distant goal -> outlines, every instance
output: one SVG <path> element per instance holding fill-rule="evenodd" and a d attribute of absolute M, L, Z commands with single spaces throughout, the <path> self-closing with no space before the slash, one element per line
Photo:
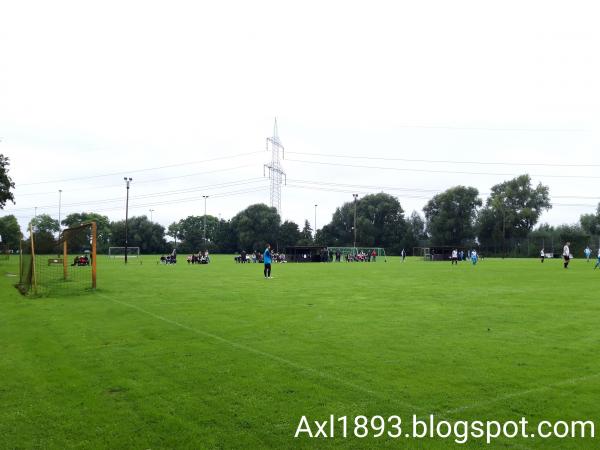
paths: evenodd
<path fill-rule="evenodd" d="M 140 254 L 140 247 L 109 247 L 108 254 L 109 258 L 124 258 L 126 253 L 127 248 L 127 258 L 139 258 Z"/>

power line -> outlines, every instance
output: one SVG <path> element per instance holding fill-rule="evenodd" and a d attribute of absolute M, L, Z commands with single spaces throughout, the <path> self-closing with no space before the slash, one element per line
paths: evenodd
<path fill-rule="evenodd" d="M 373 193 L 373 191 L 400 191 L 403 198 L 430 199 L 434 195 L 443 192 L 443 189 L 429 189 L 382 185 L 369 185 L 346 183 L 338 183 L 319 181 L 295 179 L 289 179 L 290 187 L 318 189 L 309 185 L 316 185 L 323 191 L 328 190 L 334 192 L 353 193 L 360 189 L 361 194 Z M 263 178 L 258 177 L 235 181 L 189 187 L 184 189 L 153 192 L 136 196 L 134 200 L 176 195 L 211 190 L 218 188 L 239 186 L 264 182 Z M 94 206 L 122 201 L 121 196 L 112 198 L 71 203 L 62 205 L 67 208 Z M 600 200 L 600 197 L 565 195 L 553 195 L 551 198 Z M 9 212 L 25 211 L 34 208 L 30 207 L 11 208 Z M 54 209 L 54 204 L 37 206 L 40 210 Z M 172 199 L 165 203 L 176 203 L 179 199 Z M 491 193 L 481 192 L 481 196 L 487 196 Z M 577 204 L 577 206 L 591 206 L 586 204 Z M 218 194 L 213 194 L 212 198 L 218 198 Z M 149 206 L 157 205 L 153 203 Z"/>
<path fill-rule="evenodd" d="M 474 175 L 501 176 L 517 176 L 520 174 L 508 173 L 497 173 L 483 172 L 461 171 L 438 170 L 430 169 L 415 169 L 391 167 L 374 166 L 356 165 L 325 162 L 288 159 L 286 161 L 308 164 L 355 168 L 364 169 L 387 170 L 408 172 L 429 173 L 442 173 L 451 174 Z M 555 178 L 600 179 L 600 176 L 578 175 L 561 175 L 539 174 L 530 174 L 530 176 L 546 178 Z"/>
<path fill-rule="evenodd" d="M 194 196 L 196 197 L 191 197 L 180 199 L 140 204 L 135 204 L 129 208 L 131 209 L 144 209 L 150 207 L 185 203 L 196 202 L 203 198 L 201 196 Z M 214 194 L 210 197 L 219 198 L 225 198 L 227 197 L 258 192 L 264 192 L 269 188 L 265 186 L 263 187 L 249 190 L 247 189 L 232 191 L 228 191 Z M 122 206 L 106 208 L 95 210 L 98 211 L 107 211 L 121 209 Z"/>
<path fill-rule="evenodd" d="M 185 166 L 222 160 L 229 159 L 256 154 L 261 152 L 256 151 L 254 152 L 250 152 L 204 160 L 194 161 L 160 166 L 149 168 L 131 170 L 124 172 L 116 172 L 103 174 L 78 177 L 63 179 L 42 181 L 27 183 L 20 183 L 21 186 L 37 185 L 55 183 L 60 183 L 85 180 L 93 178 L 97 178 L 127 174 L 158 170 L 175 167 Z"/>
<path fill-rule="evenodd" d="M 319 191 L 330 192 L 336 192 L 348 194 L 349 193 L 357 193 L 356 190 L 344 189 L 338 189 L 331 187 L 321 187 L 315 186 L 297 185 L 292 183 L 288 183 L 287 187 L 293 188 L 313 190 Z M 598 205 L 592 204 L 566 203 L 552 203 L 552 206 L 579 207 L 590 207 L 594 208 Z M 428 199 L 432 198 L 427 196 L 413 195 L 407 194 L 409 195 L 402 195 L 401 198 Z M 360 194 L 372 194 L 375 192 L 369 191 L 365 191 L 361 192 L 357 192 Z"/>
<path fill-rule="evenodd" d="M 264 182 L 263 177 L 257 177 L 244 180 L 199 186 L 178 190 L 154 192 L 153 193 L 137 195 L 133 199 L 141 199 L 171 195 L 182 194 L 206 190 L 210 190 L 221 187 L 229 187 L 260 182 Z M 110 199 L 94 200 L 66 204 L 62 205 L 69 208 L 90 205 L 95 205 L 105 203 L 121 202 L 123 197 L 108 198 Z M 52 204 L 50 205 L 37 206 L 38 209 L 52 209 L 56 206 Z M 23 207 L 19 208 L 14 208 L 10 211 L 19 211 L 31 209 L 33 207 Z"/>
<path fill-rule="evenodd" d="M 148 180 L 141 180 L 136 182 L 136 185 L 143 184 L 154 183 L 176 179 L 184 178 L 217 173 L 236 170 L 251 167 L 254 165 L 248 164 L 234 167 L 193 173 L 189 174 L 166 177 L 159 178 L 155 178 Z M 70 191 L 63 189 L 63 192 L 78 192 L 83 191 L 116 188 L 120 188 L 122 184 L 113 184 L 109 185 L 94 186 L 83 188 L 78 188 Z M 18 194 L 18 197 L 41 195 L 51 194 L 55 194 L 54 190 L 50 191 L 33 193 L 22 193 Z M 19 186 L 15 189 L 18 190 Z"/>
<path fill-rule="evenodd" d="M 130 205 L 130 209 L 133 210 L 157 206 L 195 202 L 202 198 L 201 196 L 157 202 Z M 265 192 L 269 188 L 266 186 L 253 189 L 245 189 L 230 191 L 219 192 L 211 195 L 211 197 L 218 198 L 223 198 L 259 192 Z M 95 207 L 93 212 L 102 212 L 122 209 L 122 206 L 110 206 L 112 207 L 96 208 Z M 14 216 L 19 219 L 29 219 L 33 216 L 29 215 L 30 216 Z M 15 214 L 8 214 L 3 214 L 2 217 Z"/>
<path fill-rule="evenodd" d="M 443 125 L 414 125 L 406 124 L 404 125 L 393 125 L 394 128 L 421 129 L 439 129 L 444 130 L 467 131 L 480 131 L 503 132 L 565 132 L 580 133 L 588 132 L 591 130 L 572 128 L 538 128 L 498 127 L 475 127 Z"/>
<path fill-rule="evenodd" d="M 288 151 L 288 154 L 295 154 L 311 156 L 317 156 L 331 158 L 358 159 L 407 162 L 430 163 L 455 164 L 478 165 L 492 165 L 515 166 L 529 166 L 552 167 L 578 167 L 582 168 L 593 167 L 600 167 L 600 164 L 580 164 L 558 163 L 524 163 L 502 162 L 467 161 L 461 160 L 440 160 L 418 159 L 386 157 L 369 156 L 349 155 L 329 154 L 325 154 L 306 152 L 300 152 Z"/>
<path fill-rule="evenodd" d="M 316 184 L 319 185 L 332 186 L 336 186 L 354 188 L 374 189 L 381 190 L 391 190 L 410 191 L 432 193 L 438 193 L 444 191 L 439 189 L 430 189 L 410 188 L 393 186 L 371 185 L 348 184 L 342 183 L 338 183 L 318 181 L 291 179 L 287 180 L 294 183 Z"/>
<path fill-rule="evenodd" d="M 378 185 L 370 185 L 352 184 L 305 180 L 289 179 L 290 183 L 312 184 L 328 186 L 353 188 L 378 190 L 381 191 L 401 191 L 418 192 L 435 194 L 444 192 L 446 189 L 431 189 L 411 188 L 394 186 Z M 552 195 L 551 198 L 573 199 L 577 199 L 600 200 L 600 196 L 586 196 L 564 195 Z M 480 192 L 479 195 L 484 196 L 488 196 L 492 193 L 486 192 Z"/>

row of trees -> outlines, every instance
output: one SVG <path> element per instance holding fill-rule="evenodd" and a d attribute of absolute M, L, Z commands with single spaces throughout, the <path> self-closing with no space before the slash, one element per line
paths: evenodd
<path fill-rule="evenodd" d="M 354 212 L 356 208 L 357 243 L 361 245 L 386 247 L 392 253 L 398 253 L 402 248 L 409 249 L 416 246 L 441 245 L 468 247 L 472 246 L 485 247 L 489 253 L 506 252 L 508 243 L 518 239 L 524 239 L 532 232 L 542 213 L 551 207 L 548 187 L 540 185 L 533 187 L 529 175 L 524 175 L 494 186 L 484 205 L 475 187 L 456 186 L 434 196 L 424 207 L 424 218 L 414 211 L 407 219 L 397 198 L 385 194 L 367 195 L 354 204 L 349 202 L 337 209 L 333 216 L 333 221 L 317 233 L 316 242 L 332 245 L 350 245 L 353 241 Z"/>
<path fill-rule="evenodd" d="M 282 222 L 276 210 L 263 204 L 251 205 L 227 221 L 213 216 L 189 216 L 170 225 L 167 229 L 144 216 L 130 217 L 128 227 L 128 245 L 140 247 L 142 253 L 167 253 L 175 244 L 181 252 L 189 253 L 204 249 L 214 252 L 230 253 L 262 249 L 267 241 L 280 249 L 293 245 L 352 246 L 355 239 L 354 223 L 356 219 L 356 244 L 367 247 L 385 247 L 389 254 L 397 254 L 403 249 L 409 251 L 416 246 L 445 245 L 466 247 L 477 246 L 487 254 L 530 255 L 539 251 L 541 245 L 549 251 L 569 239 L 577 249 L 591 243 L 595 236 L 600 234 L 600 204 L 596 213 L 582 215 L 578 224 L 553 227 L 543 224 L 535 228 L 542 213 L 551 207 L 548 187 L 541 184 L 533 187 L 529 175 L 523 175 L 492 187 L 487 200 L 483 203 L 476 188 L 465 186 L 455 186 L 431 198 L 423 209 L 424 217 L 415 211 L 407 217 L 397 197 L 383 193 L 367 195 L 353 202 L 347 202 L 336 209 L 330 223 L 314 233 L 307 220 L 302 227 L 291 221 Z M 71 227 L 86 221 L 96 221 L 98 228 L 98 250 L 105 253 L 109 246 L 123 246 L 125 241 L 125 221 L 111 221 L 102 214 L 82 212 L 68 215 L 62 222 L 62 227 Z M 45 242 L 51 245 L 60 228 L 57 220 L 43 213 L 30 221 L 40 246 Z M 17 247 L 22 234 L 15 216 L 0 217 L 0 234 L 10 246 Z"/>

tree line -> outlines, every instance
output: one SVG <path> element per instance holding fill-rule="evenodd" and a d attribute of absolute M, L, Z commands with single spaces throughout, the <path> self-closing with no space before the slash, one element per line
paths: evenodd
<path fill-rule="evenodd" d="M 565 241 L 570 240 L 575 253 L 597 243 L 600 232 L 600 203 L 595 213 L 582 215 L 577 223 L 554 227 L 537 223 L 543 212 L 551 208 L 549 188 L 541 184 L 533 186 L 529 175 L 522 175 L 491 187 L 490 193 L 484 204 L 477 189 L 469 186 L 454 186 L 432 197 L 423 208 L 423 216 L 415 211 L 407 216 L 397 197 L 384 193 L 370 194 L 356 200 L 347 202 L 336 208 L 330 223 L 315 232 L 307 219 L 302 226 L 292 221 L 282 221 L 276 209 L 263 204 L 250 205 L 228 221 L 212 216 L 189 216 L 165 227 L 148 219 L 146 215 L 130 217 L 128 224 L 128 245 L 138 247 L 142 253 L 168 253 L 175 247 L 181 252 L 190 253 L 206 249 L 214 253 L 231 253 L 260 250 L 269 242 L 278 250 L 294 245 L 353 246 L 356 233 L 356 245 L 364 247 L 385 247 L 387 254 L 399 254 L 403 248 L 411 255 L 413 247 L 440 246 L 475 247 L 487 255 L 530 256 L 538 254 L 542 246 L 548 252 L 557 251 Z M 125 246 L 125 221 L 109 221 L 107 216 L 92 212 L 69 214 L 61 223 L 47 214 L 39 215 L 30 221 L 39 246 L 51 248 L 61 226 L 70 227 L 92 220 L 97 223 L 99 252 L 107 252 L 109 246 Z M 18 242 L 23 237 L 16 218 L 10 215 L 0 218 L 0 233 L 4 242 L 13 248 L 18 248 Z"/>

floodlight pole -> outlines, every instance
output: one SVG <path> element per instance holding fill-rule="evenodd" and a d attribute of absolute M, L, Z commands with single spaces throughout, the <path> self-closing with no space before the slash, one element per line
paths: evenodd
<path fill-rule="evenodd" d="M 151 222 L 153 222 L 153 212 L 156 210 L 152 209 L 149 209 L 150 214 Z"/>
<path fill-rule="evenodd" d="M 354 227 L 353 225 L 354 233 L 354 249 L 356 249 L 356 241 L 357 231 L 356 226 L 357 206 L 357 202 L 358 194 L 353 194 L 354 200 Z"/>
<path fill-rule="evenodd" d="M 60 236 L 61 224 L 61 207 L 62 193 L 62 189 L 59 189 L 59 194 L 58 213 L 59 230 L 59 234 Z"/>
<path fill-rule="evenodd" d="M 130 183 L 133 179 L 130 177 L 124 177 L 124 181 L 126 182 L 126 206 L 125 229 L 125 252 L 124 261 L 126 265 L 128 261 L 128 209 L 129 195 Z"/>
<path fill-rule="evenodd" d="M 503 211 L 502 209 L 503 215 L 503 258 L 506 257 L 506 234 L 505 211 L 505 205 L 503 205 Z"/>
<path fill-rule="evenodd" d="M 207 198 L 210 196 L 206 195 L 201 196 L 204 198 L 204 218 L 203 235 L 203 239 L 204 245 L 206 248 L 206 220 L 207 208 L 206 206 Z"/>
<path fill-rule="evenodd" d="M 316 238 L 317 226 L 317 210 L 318 204 L 316 204 L 314 205 L 315 211 L 314 229 L 315 234 L 315 238 Z"/>

